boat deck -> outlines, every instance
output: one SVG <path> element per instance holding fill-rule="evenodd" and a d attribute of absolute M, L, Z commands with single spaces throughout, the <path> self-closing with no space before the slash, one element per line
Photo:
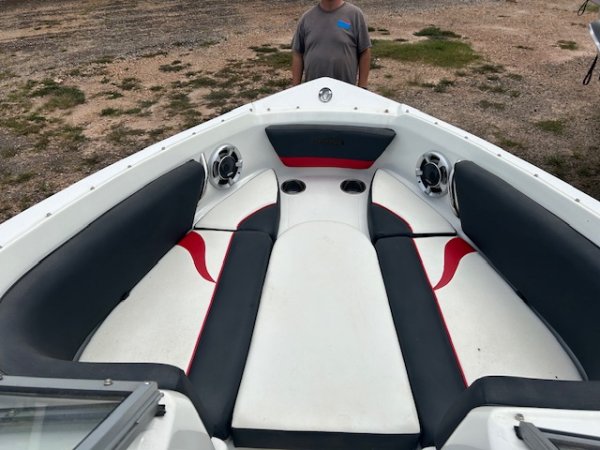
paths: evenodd
<path fill-rule="evenodd" d="M 199 370 L 212 372 L 210 395 L 214 395 L 214 384 L 226 386 L 227 395 L 220 393 L 214 401 L 230 405 L 233 437 L 236 446 L 298 448 L 309 442 L 315 447 L 367 445 L 379 447 L 414 448 L 423 435 L 430 441 L 445 405 L 476 380 L 491 375 L 570 380 L 581 380 L 579 371 L 554 335 L 471 245 L 458 236 L 452 225 L 397 176 L 381 169 L 374 175 L 363 174 L 364 192 L 343 192 L 340 186 L 352 171 L 334 170 L 327 173 L 302 175 L 305 190 L 299 193 L 278 192 L 280 184 L 272 171 L 263 172 L 210 210 L 180 244 L 170 251 L 113 311 L 95 333 L 82 354 L 80 361 L 165 363 L 181 367 L 192 380 Z M 278 231 L 269 257 L 254 245 L 263 233 L 255 230 L 237 231 L 252 217 L 275 207 L 281 208 Z M 234 359 L 242 381 L 222 376 L 221 367 L 194 368 L 206 359 L 201 353 L 216 346 L 222 359 L 212 362 L 227 367 Z M 241 330 L 226 323 L 240 323 L 247 341 L 234 343 Z M 241 235 L 254 244 L 237 248 L 234 244 Z M 248 292 L 244 277 L 260 278 Z M 226 283 L 232 292 L 225 300 L 221 295 Z M 243 258 L 231 273 L 232 257 Z M 218 322 L 207 320 L 220 313 Z M 226 327 L 227 333 L 209 327 Z"/>

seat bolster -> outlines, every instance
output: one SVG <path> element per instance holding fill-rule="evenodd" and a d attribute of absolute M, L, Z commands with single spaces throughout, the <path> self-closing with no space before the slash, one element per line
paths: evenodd
<path fill-rule="evenodd" d="M 425 447 L 433 444 L 434 434 L 443 414 L 465 389 L 465 383 L 434 294 L 412 239 L 407 237 L 392 237 L 378 240 L 375 245 L 396 331 L 405 361 L 422 431 L 421 444 Z"/>
<path fill-rule="evenodd" d="M 253 231 L 261 231 L 270 235 L 273 240 L 276 240 L 279 227 L 280 213 L 279 198 L 276 204 L 269 205 L 252 214 L 240 222 L 238 226 L 238 230 Z"/>
<path fill-rule="evenodd" d="M 215 291 L 211 309 L 206 319 L 188 375 L 203 403 L 207 407 L 202 419 L 209 434 L 225 440 L 229 435 L 233 410 L 249 349 L 273 241 L 266 233 L 251 231 L 237 231 L 234 235 Z"/>
<path fill-rule="evenodd" d="M 470 411 L 480 406 L 509 406 L 589 411 L 600 411 L 600 381 L 572 381 L 544 380 L 524 378 L 491 376 L 482 378 L 474 382 L 453 404 L 444 416 L 436 431 L 435 442 L 437 448 L 441 449 Z"/>

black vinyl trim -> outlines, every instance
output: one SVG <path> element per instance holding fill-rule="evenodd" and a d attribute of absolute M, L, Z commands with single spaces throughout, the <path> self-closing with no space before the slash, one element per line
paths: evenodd
<path fill-rule="evenodd" d="M 260 231 L 269 234 L 274 241 L 276 240 L 279 226 L 280 216 L 279 191 L 278 192 L 278 199 L 276 204 L 270 205 L 257 211 L 243 220 L 238 226 L 238 230 L 255 231 Z"/>
<path fill-rule="evenodd" d="M 531 379 L 512 377 L 492 376 L 476 380 L 459 398 L 445 414 L 436 434 L 435 443 L 437 448 L 442 448 L 469 412 L 478 407 L 487 406 L 508 406 L 571 410 L 600 411 L 600 381 L 567 381 Z"/>
<path fill-rule="evenodd" d="M 421 444 L 425 447 L 433 444 L 435 432 L 445 412 L 459 397 L 465 388 L 460 369 L 445 330 L 445 326 L 439 312 L 436 300 L 413 241 L 407 237 L 392 237 L 378 240 L 375 245 L 396 331 L 404 359 L 422 431 Z"/>
<path fill-rule="evenodd" d="M 278 156 L 283 158 L 298 157 L 311 157 L 347 159 L 363 161 L 375 161 L 385 150 L 394 138 L 396 134 L 394 130 L 388 128 L 332 125 L 272 125 L 265 128 L 268 138 Z"/>
<path fill-rule="evenodd" d="M 237 231 L 238 230 L 223 228 L 203 227 L 198 227 L 194 226 L 193 230 L 197 230 L 200 231 L 204 230 L 209 231 L 218 231 L 229 232 L 233 233 Z"/>
<path fill-rule="evenodd" d="M 463 230 L 497 270 L 545 320 L 560 336 L 579 361 L 590 379 L 600 379 L 600 355 L 596 346 L 600 339 L 600 327 L 597 322 L 600 315 L 600 248 L 556 216 L 503 180 L 470 161 L 461 161 L 455 165 L 455 184 Z"/>
<path fill-rule="evenodd" d="M 368 220 L 371 239 L 374 242 L 381 238 L 393 236 L 413 236 L 413 230 L 407 222 L 396 214 L 386 208 L 374 203 L 370 200 L 368 211 Z"/>
<path fill-rule="evenodd" d="M 233 410 L 249 349 L 273 242 L 268 234 L 262 232 L 246 231 L 237 231 L 233 235 L 229 250 L 215 292 L 211 308 L 206 320 L 188 376 L 202 401 L 205 409 L 202 419 L 209 435 L 225 439 L 229 436 Z"/>
<path fill-rule="evenodd" d="M 236 447 L 269 448 L 274 448 L 296 450 L 307 450 L 311 449 L 328 450 L 344 450 L 348 449 L 359 450 L 385 449 L 394 450 L 414 450 L 417 446 L 419 434 L 378 434 L 310 431 L 292 431 L 232 428 L 232 435 Z"/>

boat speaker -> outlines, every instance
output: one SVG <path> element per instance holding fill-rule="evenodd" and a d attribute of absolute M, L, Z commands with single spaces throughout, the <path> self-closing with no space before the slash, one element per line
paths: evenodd
<path fill-rule="evenodd" d="M 438 152 L 433 151 L 424 154 L 420 157 L 417 163 L 416 170 L 417 183 L 423 192 L 428 196 L 437 197 L 444 195 L 448 192 L 448 187 L 452 166 L 444 156 Z"/>
<path fill-rule="evenodd" d="M 239 178 L 241 173 L 243 162 L 239 150 L 234 146 L 230 144 L 226 144 L 217 148 L 212 154 L 208 164 L 210 181 L 213 186 L 220 189 L 226 189 L 233 185 Z"/>

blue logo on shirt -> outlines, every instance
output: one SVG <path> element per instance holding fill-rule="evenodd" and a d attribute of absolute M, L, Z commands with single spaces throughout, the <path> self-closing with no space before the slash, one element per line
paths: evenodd
<path fill-rule="evenodd" d="M 345 21 L 341 19 L 339 21 L 338 19 L 337 26 L 339 27 L 346 30 L 350 30 L 351 28 L 351 23 Z"/>

